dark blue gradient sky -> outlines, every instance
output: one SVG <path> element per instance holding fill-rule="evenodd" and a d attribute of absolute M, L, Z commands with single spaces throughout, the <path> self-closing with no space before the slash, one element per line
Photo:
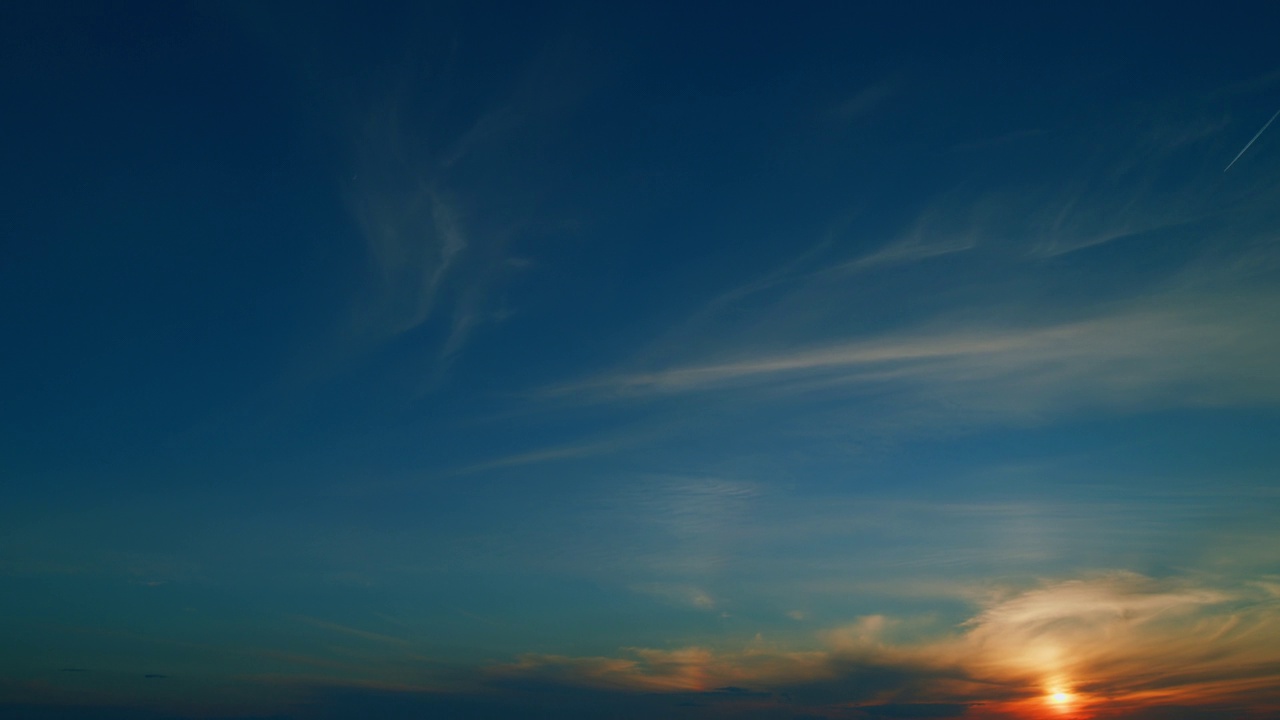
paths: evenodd
<path fill-rule="evenodd" d="M 665 3 L 10 3 L 0 9 L 0 236 L 0 339 L 0 711 L 31 718 L 370 717 L 1149 718 L 1280 718 L 1280 232 L 1280 130 L 1270 128 L 1224 170 L 1280 107 L 1280 9 L 1259 3 Z"/>

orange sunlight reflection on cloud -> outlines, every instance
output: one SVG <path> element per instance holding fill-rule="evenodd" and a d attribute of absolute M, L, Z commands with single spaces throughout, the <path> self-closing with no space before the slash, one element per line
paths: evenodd
<path fill-rule="evenodd" d="M 996 596 L 954 631 L 922 640 L 895 643 L 893 633 L 898 621 L 881 615 L 862 617 L 854 623 L 821 632 L 813 645 L 758 641 L 734 648 L 689 647 L 670 649 L 630 648 L 613 657 L 523 656 L 519 662 L 489 667 L 492 676 L 534 678 L 549 682 L 628 692 L 704 692 L 727 687 L 844 702 L 843 706 L 878 706 L 910 693 L 914 702 L 966 704 L 974 720 L 1103 720 L 1123 718 L 1158 707 L 1241 707 L 1235 718 L 1280 717 L 1269 713 L 1280 704 L 1280 593 L 1258 583 L 1216 589 L 1181 579 L 1157 580 L 1130 573 L 1114 572 L 1055 582 Z M 896 680 L 869 690 L 859 678 L 879 675 Z"/>

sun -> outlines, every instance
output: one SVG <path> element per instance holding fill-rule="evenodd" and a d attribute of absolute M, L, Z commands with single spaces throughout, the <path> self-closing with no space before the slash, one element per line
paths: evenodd
<path fill-rule="evenodd" d="M 1047 703 L 1059 711 L 1069 711 L 1077 703 L 1077 697 L 1072 693 L 1067 690 L 1059 688 L 1054 688 L 1049 691 L 1046 698 Z"/>

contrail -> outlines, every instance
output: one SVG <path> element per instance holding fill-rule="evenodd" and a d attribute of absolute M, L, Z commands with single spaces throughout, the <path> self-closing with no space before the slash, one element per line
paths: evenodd
<path fill-rule="evenodd" d="M 1244 147 L 1233 159 L 1224 170 L 1224 174 L 1249 148 L 1280 114 L 1280 110 L 1278 110 Z"/>

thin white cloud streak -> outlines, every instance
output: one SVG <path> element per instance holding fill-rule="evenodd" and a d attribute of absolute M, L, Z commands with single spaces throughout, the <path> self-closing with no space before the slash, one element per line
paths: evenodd
<path fill-rule="evenodd" d="M 1210 154 L 1207 146 L 1222 127 L 1218 120 L 1192 119 L 1177 123 L 1135 123 L 1115 130 L 1106 148 L 1084 151 L 1084 170 L 1052 183 L 1027 184 L 1025 168 L 1006 181 L 962 183 L 923 209 L 891 242 L 851 258 L 830 239 L 796 261 L 720 295 L 648 347 L 634 353 L 630 367 L 657 369 L 613 374 L 550 388 L 547 395 L 596 399 L 667 394 L 724 387 L 809 382 L 811 387 L 915 381 L 945 384 L 949 369 L 961 380 L 996 380 L 1001 372 L 1017 372 L 1031 399 L 1048 399 L 1054 380 L 1086 380 L 1087 369 L 1122 402 L 1165 382 L 1194 382 L 1194 362 L 1231 374 L 1240 363 L 1257 365 L 1256 357 L 1227 357 L 1249 343 L 1227 337 L 1242 320 L 1255 323 L 1246 332 L 1264 332 L 1263 312 L 1230 308 L 1208 324 L 1176 315 L 1212 299 L 1170 295 L 1155 276 L 1181 260 L 1197 273 L 1191 254 L 1231 254 L 1270 225 L 1258 200 L 1210 193 L 1197 177 L 1170 186 L 1162 170 Z M 1100 254 L 1072 260 L 1063 256 L 1116 243 L 1133 244 L 1116 252 L 1151 252 L 1157 264 L 1139 263 L 1136 255 L 1115 256 L 1120 263 L 1131 263 L 1132 282 L 1120 284 L 1123 267 L 1095 268 L 1097 283 L 1057 302 L 1052 311 L 1075 322 L 1000 325 L 999 316 L 1013 314 L 1053 264 L 1099 262 Z M 858 322 L 873 322 L 881 306 L 887 317 L 902 316 L 896 330 L 875 337 L 858 336 Z M 1254 293 L 1257 288 L 1217 287 L 1208 293 L 1226 296 Z M 1263 401 L 1275 398 L 1274 383 L 1264 378 Z M 843 227 L 840 234 L 857 246 L 857 228 Z M 1150 361 L 1154 374 L 1147 379 L 1137 364 Z M 1137 346 L 1143 337 L 1159 345 L 1148 350 Z M 963 315 L 992 317 L 979 326 Z M 957 304 L 940 307 L 938 299 L 955 296 Z M 1085 396 L 1097 401 L 1101 392 L 1085 387 Z M 1145 305 L 1131 299 L 1152 292 Z M 1247 395 L 1237 386 L 1225 395 Z M 1274 350 L 1259 340 L 1256 350 Z M 1066 359 L 1084 364 L 1073 370 Z"/>
<path fill-rule="evenodd" d="M 1162 188 L 1146 174 L 1151 171 L 1150 165 L 1139 160 L 1129 160 L 1084 179 L 1066 181 L 1059 186 L 991 192 L 969 201 L 986 210 L 965 229 L 974 240 L 1009 253 L 1035 259 L 1048 259 L 1146 234 L 1175 228 L 1192 222 L 1210 212 L 1206 205 L 1204 188 L 1192 183 L 1173 189 Z M 1171 156 L 1184 139 L 1163 137 L 1161 149 L 1151 152 Z"/>
<path fill-rule="evenodd" d="M 1223 171 L 1225 174 L 1235 164 L 1269 127 L 1280 114 L 1280 109 L 1271 117 L 1244 147 L 1239 152 L 1226 167 Z"/>
<path fill-rule="evenodd" d="M 1253 293 L 1233 301 L 1173 299 L 1178 304 L 1144 303 L 1105 316 L 1044 326 L 904 332 L 777 353 L 750 355 L 720 362 L 684 365 L 651 372 L 616 374 L 552 389 L 549 394 L 600 399 L 678 395 L 699 392 L 754 389 L 807 392 L 817 388 L 855 390 L 872 386 L 927 390 L 984 407 L 1033 410 L 1072 404 L 1133 405 L 1147 403 L 1206 405 L 1235 403 L 1270 404 L 1280 401 L 1280 374 L 1270 359 L 1280 354 L 1280 341 L 1270 320 L 1280 314 L 1280 303 L 1268 294 Z"/>
<path fill-rule="evenodd" d="M 1079 136 L 1079 144 L 1071 148 L 1074 163 L 1063 165 L 1061 154 L 1072 135 L 1059 132 L 1022 136 L 1030 145 L 1020 157 L 1047 153 L 1040 161 L 1061 171 L 1057 177 L 1030 175 L 1021 160 L 1005 168 L 1004 161 L 991 160 L 981 182 L 975 177 L 947 192 L 925 208 L 910 235 L 921 235 L 915 243 L 953 242 L 957 238 L 1016 257 L 1046 259 L 1182 226 L 1222 211 L 1221 205 L 1229 196 L 1210 191 L 1214 175 L 1189 173 L 1187 167 L 1210 166 L 1226 122 L 1221 116 L 1185 109 L 1177 120 L 1169 120 L 1169 108 L 1160 108 L 1149 116 L 1105 120 L 1105 125 Z"/>
<path fill-rule="evenodd" d="M 1013 188 L 989 197 L 1002 210 L 991 217 L 994 222 L 976 229 L 981 236 L 1008 250 L 1023 250 L 1030 259 L 1049 259 L 1083 250 L 1154 234 L 1166 234 L 1227 213 L 1234 220 L 1232 229 L 1221 228 L 1219 237 L 1200 238 L 1199 242 L 1223 246 L 1232 244 L 1242 235 L 1256 234 L 1257 225 L 1248 229 L 1242 221 L 1271 205 L 1255 196 L 1223 191 L 1213 170 L 1228 120 L 1217 111 L 1185 109 L 1178 120 L 1168 120 L 1167 110 L 1124 126 L 1101 128 L 1084 136 L 1091 146 L 1078 148 L 1085 172 L 1065 176 L 1055 185 L 1040 185 L 1024 191 L 1016 180 Z M 1099 138 L 1119 139 L 1099 143 Z M 1201 173 L 1187 171 L 1199 166 Z"/>
<path fill-rule="evenodd" d="M 905 241 L 898 241 L 864 257 L 832 267 L 828 272 L 864 271 L 881 266 L 911 263 L 969 250 L 977 246 L 973 239 L 961 238 L 931 242 L 926 242 L 916 238 Z"/>
<path fill-rule="evenodd" d="M 1001 205 L 989 201 L 966 203 L 957 201 L 958 190 L 948 194 L 957 202 L 939 202 L 921 214 L 909 228 L 892 241 L 869 253 L 834 265 L 813 274 L 818 277 L 834 274 L 859 273 L 890 266 L 907 264 L 970 250 L 978 246 L 983 228 L 991 222 L 991 216 Z"/>
<path fill-rule="evenodd" d="M 851 123 L 874 113 L 883 107 L 888 99 L 900 91 L 902 84 L 900 76 L 894 75 L 864 87 L 837 105 L 830 113 L 832 118 L 843 123 Z"/>
<path fill-rule="evenodd" d="M 401 638 L 343 625 L 317 618 L 301 615 L 295 615 L 292 619 L 320 629 L 372 642 L 406 646 L 412 644 L 408 640 Z"/>
<path fill-rule="evenodd" d="M 522 467 L 564 460 L 604 455 L 625 447 L 636 442 L 621 438 L 595 442 L 555 446 L 501 457 L 491 460 L 462 467 L 452 471 L 450 475 L 466 475 L 477 474 L 496 470 Z"/>

